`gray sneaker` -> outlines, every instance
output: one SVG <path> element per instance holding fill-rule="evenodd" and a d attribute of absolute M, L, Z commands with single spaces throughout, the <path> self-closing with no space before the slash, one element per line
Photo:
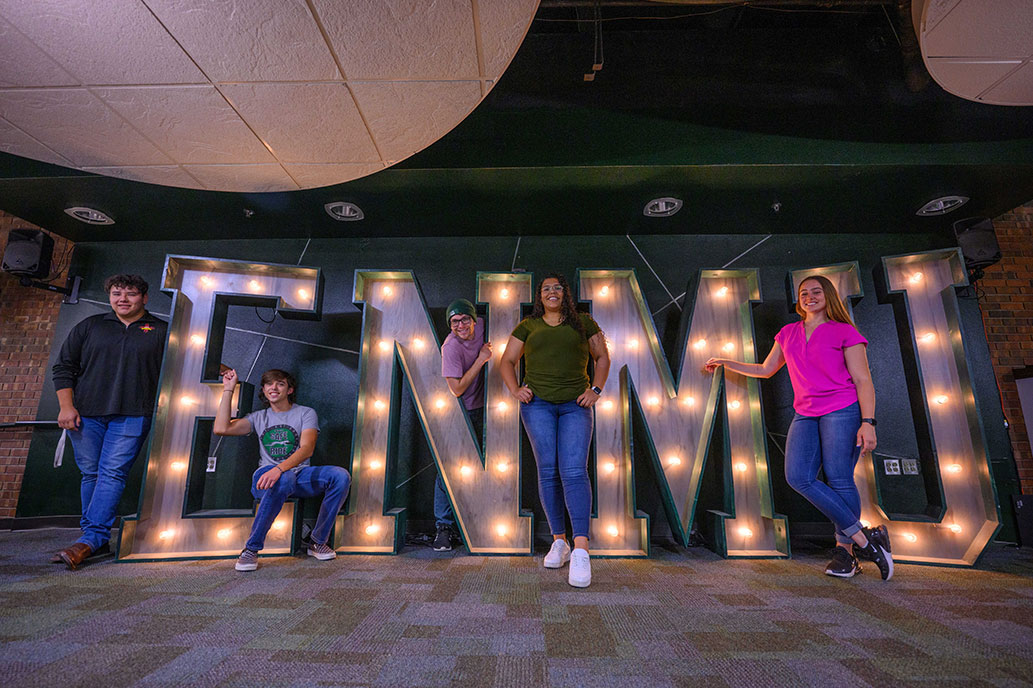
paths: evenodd
<path fill-rule="evenodd" d="M 336 552 L 326 544 L 312 543 L 307 550 L 307 554 L 321 561 L 336 559 Z"/>
<path fill-rule="evenodd" d="M 245 548 L 239 556 L 234 568 L 238 571 L 253 571 L 257 569 L 258 565 L 258 553 Z"/>

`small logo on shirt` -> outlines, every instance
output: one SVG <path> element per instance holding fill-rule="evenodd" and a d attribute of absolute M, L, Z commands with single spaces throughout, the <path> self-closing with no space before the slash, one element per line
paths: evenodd
<path fill-rule="evenodd" d="M 145 324 L 139 328 L 141 330 L 139 331 L 148 332 L 154 330 L 154 327 L 149 324 Z"/>
<path fill-rule="evenodd" d="M 295 452 L 300 444 L 300 439 L 295 429 L 288 425 L 278 425 L 267 428 L 261 435 L 261 442 L 268 456 L 276 460 L 285 459 Z"/>

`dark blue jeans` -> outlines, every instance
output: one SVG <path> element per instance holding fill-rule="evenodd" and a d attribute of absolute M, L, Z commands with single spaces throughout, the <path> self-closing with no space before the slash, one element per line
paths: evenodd
<path fill-rule="evenodd" d="M 860 424 L 859 406 L 856 402 L 847 407 L 821 416 L 811 417 L 796 414 L 787 433 L 785 471 L 788 484 L 831 520 L 836 528 L 836 540 L 842 544 L 851 542 L 850 537 L 861 529 L 860 518 L 860 498 L 853 476 L 860 450 L 856 445 L 856 437 Z M 817 480 L 818 469 L 823 470 L 825 482 Z"/>
<path fill-rule="evenodd" d="M 537 462 L 540 497 L 553 535 L 566 533 L 564 511 L 569 514 L 574 537 L 588 537 L 592 495 L 587 466 L 589 449 L 593 430 L 592 409 L 580 407 L 575 400 L 556 404 L 534 397 L 531 402 L 521 405 L 521 417 Z"/>
<path fill-rule="evenodd" d="M 108 415 L 95 417 L 82 417 L 79 430 L 69 430 L 68 435 L 72 442 L 76 463 L 81 473 L 81 494 L 82 516 L 80 522 L 82 534 L 78 541 L 97 549 L 108 542 L 117 514 L 117 510 L 129 471 L 138 452 L 145 440 L 151 424 L 150 417 L 138 416 Z"/>
<path fill-rule="evenodd" d="M 247 549 L 257 552 L 263 548 L 266 535 L 274 520 L 279 514 L 286 500 L 292 496 L 307 498 L 323 497 L 316 523 L 311 533 L 312 542 L 326 544 L 335 520 L 348 493 L 350 482 L 350 476 L 347 470 L 337 466 L 306 466 L 297 471 L 287 470 L 271 488 L 262 491 L 257 488 L 258 479 L 267 471 L 272 470 L 275 466 L 262 466 L 253 474 L 252 493 L 260 501 L 252 527 L 250 536 L 246 544 Z"/>

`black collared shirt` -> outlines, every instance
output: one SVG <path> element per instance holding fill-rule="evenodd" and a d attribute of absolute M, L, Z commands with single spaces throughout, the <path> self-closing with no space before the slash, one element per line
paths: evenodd
<path fill-rule="evenodd" d="M 56 391 L 72 387 L 75 406 L 81 416 L 130 415 L 152 415 L 154 406 L 168 324 L 145 311 L 142 317 L 126 327 L 113 312 L 91 316 L 78 323 L 69 334 L 53 367 L 53 378 Z"/>

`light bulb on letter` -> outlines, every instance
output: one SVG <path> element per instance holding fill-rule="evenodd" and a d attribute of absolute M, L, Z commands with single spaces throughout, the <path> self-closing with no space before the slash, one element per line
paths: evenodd
<path fill-rule="evenodd" d="M 607 533 L 612 537 L 617 537 L 619 534 L 619 530 L 616 525 L 611 525 L 607 527 Z"/>
<path fill-rule="evenodd" d="M 503 524 L 498 524 L 495 529 L 498 536 L 502 537 L 506 536 L 508 532 L 508 528 Z"/>
<path fill-rule="evenodd" d="M 901 535 L 905 540 L 912 543 L 917 542 L 917 537 L 914 533 L 906 532 Z"/>
<path fill-rule="evenodd" d="M 217 533 L 217 537 L 220 539 L 228 539 L 232 534 L 232 529 L 226 528 L 220 529 Z"/>
<path fill-rule="evenodd" d="M 379 411 L 383 411 L 387 406 L 384 401 L 377 399 L 379 400 L 375 400 L 373 405 L 375 410 Z"/>
<path fill-rule="evenodd" d="M 737 400 L 731 400 L 733 401 L 729 402 L 728 407 L 731 410 L 736 410 L 740 408 L 741 404 L 741 402 Z"/>
<path fill-rule="evenodd" d="M 661 400 L 656 396 L 650 396 L 647 400 L 647 405 L 652 406 L 658 406 Z"/>
<path fill-rule="evenodd" d="M 691 407 L 695 405 L 695 400 L 692 396 L 688 396 L 683 399 L 683 403 L 687 406 Z"/>
<path fill-rule="evenodd" d="M 248 282 L 249 288 L 253 291 L 257 291 L 261 290 L 261 283 L 257 280 L 253 279 Z"/>
<path fill-rule="evenodd" d="M 745 473 L 748 469 L 748 465 L 744 462 L 740 462 L 735 464 L 735 466 L 736 470 L 742 473 Z"/>
<path fill-rule="evenodd" d="M 607 473 L 612 473 L 616 468 L 616 464 L 612 462 L 608 462 L 603 465 L 603 470 Z"/>
<path fill-rule="evenodd" d="M 496 407 L 499 413 L 503 413 L 507 412 L 509 407 L 508 403 L 504 401 L 499 401 Z"/>
<path fill-rule="evenodd" d="M 435 400 L 434 404 L 435 408 L 440 410 L 446 408 L 446 402 L 444 398 L 439 397 Z"/>
<path fill-rule="evenodd" d="M 297 291 L 297 295 L 300 300 L 304 302 L 310 300 L 310 293 L 307 289 L 303 288 L 299 288 Z"/>
<path fill-rule="evenodd" d="M 706 346 L 706 340 L 702 338 L 697 340 L 693 344 L 693 348 L 697 350 L 703 350 Z"/>
<path fill-rule="evenodd" d="M 496 464 L 496 468 L 498 472 L 503 473 L 507 472 L 509 468 L 509 464 L 505 461 L 501 461 Z"/>
<path fill-rule="evenodd" d="M 908 279 L 911 284 L 917 284 L 921 282 L 923 278 L 923 274 L 920 272 L 915 272 L 910 275 Z"/>
<path fill-rule="evenodd" d="M 727 296 L 729 292 L 729 288 L 727 286 L 723 286 L 716 291 L 716 295 L 719 297 L 723 297 Z"/>
<path fill-rule="evenodd" d="M 161 531 L 158 535 L 159 539 L 164 540 L 171 539 L 175 535 L 175 531 L 171 529 Z"/>
<path fill-rule="evenodd" d="M 947 466 L 945 470 L 951 473 L 959 473 L 962 471 L 962 467 L 959 463 L 954 463 Z"/>
<path fill-rule="evenodd" d="M 939 395 L 935 397 L 934 396 L 934 400 L 937 404 L 942 405 L 947 403 L 948 399 L 949 398 L 945 395 Z"/>
<path fill-rule="evenodd" d="M 948 526 L 949 530 L 954 533 L 961 533 L 962 531 L 962 527 L 958 524 L 955 523 Z"/>
<path fill-rule="evenodd" d="M 504 288 L 500 290 L 499 294 L 502 299 L 507 299 L 509 296 L 509 290 L 505 288 Z"/>
<path fill-rule="evenodd" d="M 199 334 L 195 334 L 190 337 L 191 344 L 197 347 L 202 347 L 205 343 L 205 337 Z"/>
<path fill-rule="evenodd" d="M 391 349 L 391 344 L 386 340 L 382 340 L 378 343 L 378 347 L 381 352 L 388 353 Z"/>
<path fill-rule="evenodd" d="M 614 407 L 614 403 L 610 399 L 602 402 L 601 406 L 602 410 L 607 411 L 611 411 Z"/>
<path fill-rule="evenodd" d="M 468 477 L 472 474 L 473 470 L 469 465 L 463 465 L 460 469 L 460 473 L 464 478 Z"/>
<path fill-rule="evenodd" d="M 382 290 L 381 289 L 383 296 L 387 297 L 392 295 L 393 291 L 391 287 L 387 285 L 383 285 Z"/>
<path fill-rule="evenodd" d="M 738 534 L 744 538 L 750 538 L 753 534 L 752 530 L 746 527 L 740 527 L 738 530 Z"/>
<path fill-rule="evenodd" d="M 376 524 L 370 524 L 365 529 L 365 533 L 368 535 L 374 535 L 379 532 L 380 526 Z"/>
<path fill-rule="evenodd" d="M 185 469 L 187 465 L 185 461 L 173 461 L 170 466 L 172 470 L 177 471 L 181 471 Z"/>
<path fill-rule="evenodd" d="M 370 462 L 369 466 L 371 470 L 378 470 L 382 467 L 382 463 L 378 460 L 374 460 Z"/>
<path fill-rule="evenodd" d="M 629 339 L 627 342 L 627 348 L 633 350 L 638 348 L 639 344 L 638 340 L 633 338 L 634 339 Z"/>
<path fill-rule="evenodd" d="M 417 350 L 421 350 L 425 347 L 425 343 L 421 338 L 415 337 L 417 338 L 413 338 L 412 343 L 413 348 Z"/>
<path fill-rule="evenodd" d="M 927 344 L 933 342 L 936 338 L 936 334 L 933 332 L 928 332 L 920 337 L 920 341 Z"/>
<path fill-rule="evenodd" d="M 604 286 L 599 289 L 598 295 L 602 297 L 606 297 L 609 293 L 609 288 L 608 286 Z"/>
<path fill-rule="evenodd" d="M 272 526 L 273 530 L 282 531 L 286 528 L 286 521 L 282 519 L 277 519 Z"/>
<path fill-rule="evenodd" d="M 675 455 L 673 455 L 668 457 L 667 461 L 667 465 L 672 467 L 677 466 L 681 464 L 681 458 Z"/>
<path fill-rule="evenodd" d="M 734 343 L 730 341 L 725 343 L 722 347 L 722 351 L 726 353 L 732 353 L 735 349 Z"/>

